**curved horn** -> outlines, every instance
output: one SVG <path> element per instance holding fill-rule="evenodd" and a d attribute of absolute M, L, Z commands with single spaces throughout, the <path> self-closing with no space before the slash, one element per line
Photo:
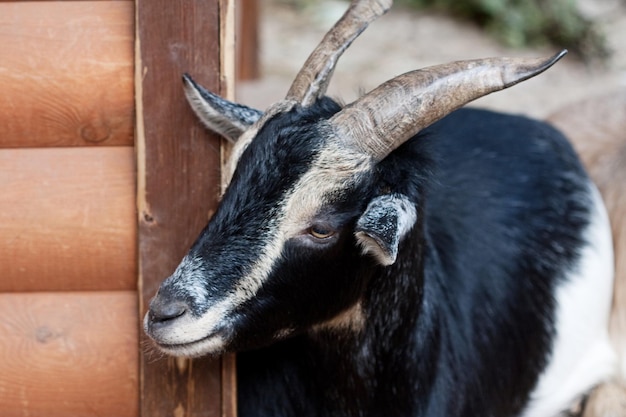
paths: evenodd
<path fill-rule="evenodd" d="M 392 5 L 392 0 L 373 0 L 367 1 L 353 0 L 341 19 L 330 29 L 321 42 L 311 54 L 294 80 L 286 96 L 286 100 L 294 100 L 306 107 L 311 104 L 325 93 L 336 64 L 340 56 L 369 24 L 378 17 L 385 13 Z"/>
<path fill-rule="evenodd" d="M 495 58 L 455 62 L 414 71 L 399 76 L 383 84 L 343 109 L 329 120 L 334 133 L 349 146 L 370 155 L 376 160 L 381 160 L 400 145 L 426 127 L 467 103 L 488 94 L 514 85 L 545 71 L 565 55 L 568 51 L 564 50 L 549 58 L 530 59 L 526 58 Z"/>

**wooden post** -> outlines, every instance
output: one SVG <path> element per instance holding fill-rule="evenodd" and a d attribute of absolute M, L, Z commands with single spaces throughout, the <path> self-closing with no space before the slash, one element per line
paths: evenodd
<path fill-rule="evenodd" d="M 236 47 L 237 57 L 237 80 L 253 80 L 259 78 L 259 23 L 260 9 L 259 0 L 237 0 L 237 35 L 238 39 Z"/>
<path fill-rule="evenodd" d="M 232 10 L 231 0 L 136 0 L 136 58 L 135 62 L 136 140 L 138 175 L 139 313 L 143 318 L 150 299 L 155 293 L 161 281 L 171 273 L 205 225 L 215 207 L 219 193 L 221 144 L 219 138 L 208 134 L 189 109 L 182 92 L 181 75 L 188 72 L 210 89 L 222 95 L 233 94 L 226 91 L 231 75 L 222 72 L 234 66 L 224 64 L 224 57 L 230 55 L 221 49 L 228 42 Z M 234 358 L 185 360 L 165 357 L 153 351 L 142 335 L 142 353 L 140 359 L 140 399 L 141 415 L 147 417 L 172 416 L 234 416 Z"/>

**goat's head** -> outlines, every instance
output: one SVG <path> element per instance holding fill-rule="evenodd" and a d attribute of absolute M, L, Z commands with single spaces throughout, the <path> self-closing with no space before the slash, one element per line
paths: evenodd
<path fill-rule="evenodd" d="M 184 76 L 185 93 L 196 113 L 207 126 L 235 143 L 226 176 L 228 184 L 217 212 L 174 273 L 161 286 L 145 319 L 145 330 L 163 351 L 176 355 L 193 356 L 255 347 L 332 320 L 358 304 L 374 265 L 388 266 L 395 262 L 400 241 L 417 221 L 416 202 L 377 181 L 376 166 L 399 146 L 427 126 L 471 100 L 512 85 L 540 73 L 559 59 L 563 53 L 547 59 L 489 59 L 454 63 L 415 71 L 396 77 L 344 108 L 323 96 L 338 57 L 369 22 L 389 9 L 391 1 L 355 2 L 314 51 L 294 81 L 286 98 L 263 113 L 219 98 Z"/>

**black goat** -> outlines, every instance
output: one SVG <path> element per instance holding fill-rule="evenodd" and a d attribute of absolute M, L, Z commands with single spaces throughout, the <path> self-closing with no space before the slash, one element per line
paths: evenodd
<path fill-rule="evenodd" d="M 310 57 L 284 100 L 263 113 L 216 97 L 185 76 L 185 89 L 192 106 L 206 125 L 236 142 L 226 191 L 215 215 L 175 272 L 161 286 L 145 318 L 145 330 L 162 351 L 183 357 L 238 351 L 239 410 L 240 416 L 553 416 L 571 406 L 582 395 L 613 372 L 616 359 L 606 334 L 612 287 L 612 252 L 609 226 L 601 199 L 564 136 L 548 125 L 522 117 L 477 110 L 455 110 L 467 102 L 532 77 L 551 66 L 562 54 L 548 59 L 491 59 L 454 63 L 412 72 L 395 78 L 345 108 L 323 95 L 338 57 L 367 24 L 390 6 L 387 1 L 355 3 Z"/>

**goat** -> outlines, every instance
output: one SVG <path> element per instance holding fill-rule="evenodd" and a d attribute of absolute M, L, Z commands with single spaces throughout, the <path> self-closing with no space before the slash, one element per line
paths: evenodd
<path fill-rule="evenodd" d="M 190 357 L 238 352 L 238 411 L 243 416 L 549 416 L 561 412 L 613 372 L 616 359 L 607 332 L 612 286 L 612 248 L 609 224 L 601 198 L 565 137 L 547 124 L 522 117 L 459 107 L 479 97 L 509 87 L 543 72 L 564 55 L 538 59 L 498 58 L 456 62 L 404 73 L 344 107 L 324 95 L 338 57 L 368 24 L 391 7 L 391 0 L 355 1 L 308 58 L 284 99 L 263 112 L 215 96 L 185 74 L 183 78 L 186 97 L 203 124 L 235 143 L 224 175 L 227 186 L 215 214 L 172 275 L 162 283 L 143 321 L 146 333 L 164 353 Z"/>
<path fill-rule="evenodd" d="M 591 394 L 585 404 L 584 417 L 626 416 L 626 221 L 626 89 L 586 99 L 563 108 L 548 117 L 548 121 L 565 133 L 574 145 L 590 175 L 599 189 L 607 207 L 612 229 L 615 254 L 615 277 L 612 310 L 609 325 L 611 339 L 618 352 L 619 370 L 613 379 L 598 386 Z"/>

